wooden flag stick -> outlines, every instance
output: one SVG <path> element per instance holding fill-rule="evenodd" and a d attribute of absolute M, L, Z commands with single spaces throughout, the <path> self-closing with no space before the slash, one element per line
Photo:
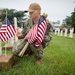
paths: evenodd
<path fill-rule="evenodd" d="M 0 57 L 2 55 L 2 51 L 1 40 L 0 41 Z"/>
<path fill-rule="evenodd" d="M 28 41 L 21 51 L 18 56 L 21 56 L 21 58 L 24 54 L 29 44 Z"/>
<path fill-rule="evenodd" d="M 5 47 L 5 58 L 6 56 L 6 46 Z M 6 45 L 6 43 L 4 44 Z"/>
<path fill-rule="evenodd" d="M 6 26 L 7 24 L 7 8 L 6 10 Z M 5 58 L 6 56 L 6 47 L 5 48 Z M 5 44 L 6 45 L 6 41 Z"/>

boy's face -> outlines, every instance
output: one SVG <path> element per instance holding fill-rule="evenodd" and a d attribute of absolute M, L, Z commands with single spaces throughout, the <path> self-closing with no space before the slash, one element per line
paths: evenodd
<path fill-rule="evenodd" d="M 40 11 L 36 10 L 32 12 L 29 12 L 30 17 L 33 19 L 37 18 L 39 16 L 39 12 Z"/>

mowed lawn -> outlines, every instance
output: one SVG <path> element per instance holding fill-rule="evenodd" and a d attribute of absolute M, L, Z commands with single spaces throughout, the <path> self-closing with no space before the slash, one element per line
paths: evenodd
<path fill-rule="evenodd" d="M 41 64 L 37 65 L 34 64 L 34 60 L 35 61 L 33 56 L 23 56 L 22 58 L 18 57 L 15 56 L 14 58 L 15 64 L 12 66 L 14 67 L 12 67 L 6 71 L 0 71 L 0 75 L 75 75 L 75 40 L 67 38 L 66 38 L 59 36 L 54 36 L 53 34 L 53 37 L 50 43 L 44 50 L 43 59 Z"/>

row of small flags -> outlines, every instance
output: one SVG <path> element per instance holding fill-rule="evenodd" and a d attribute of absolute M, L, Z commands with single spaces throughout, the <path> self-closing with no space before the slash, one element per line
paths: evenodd
<path fill-rule="evenodd" d="M 6 41 L 10 38 L 14 36 L 16 32 L 14 25 L 10 23 L 9 18 L 8 20 L 7 15 L 4 20 L 0 29 L 0 40 L 4 41 L 2 42 Z"/>

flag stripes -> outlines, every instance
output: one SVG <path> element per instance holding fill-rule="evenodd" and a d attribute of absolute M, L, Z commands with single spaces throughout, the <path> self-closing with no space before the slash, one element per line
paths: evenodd
<path fill-rule="evenodd" d="M 25 39 L 28 39 L 28 41 L 30 44 L 34 42 L 35 42 L 35 46 L 38 47 L 39 47 L 44 37 L 46 31 L 47 25 L 45 18 L 40 24 L 37 24 L 32 27 L 29 32 L 25 37 Z"/>
<path fill-rule="evenodd" d="M 5 41 L 14 36 L 16 31 L 15 30 L 14 26 L 11 24 L 7 17 L 5 17 L 5 18 L 2 25 L 0 29 L 0 39 L 3 41 Z"/>
<path fill-rule="evenodd" d="M 44 37 L 44 35 L 46 31 L 47 25 L 46 26 L 46 21 L 44 19 L 43 23 L 42 21 L 40 25 L 38 25 L 38 29 L 37 32 L 38 30 L 37 37 L 39 39 L 36 39 L 40 42 L 38 43 L 41 43 Z"/>
<path fill-rule="evenodd" d="M 30 29 L 29 33 L 25 36 L 25 39 L 28 39 L 28 41 L 30 44 L 34 42 L 36 40 L 37 32 L 37 26 L 39 25 L 35 25 Z"/>

